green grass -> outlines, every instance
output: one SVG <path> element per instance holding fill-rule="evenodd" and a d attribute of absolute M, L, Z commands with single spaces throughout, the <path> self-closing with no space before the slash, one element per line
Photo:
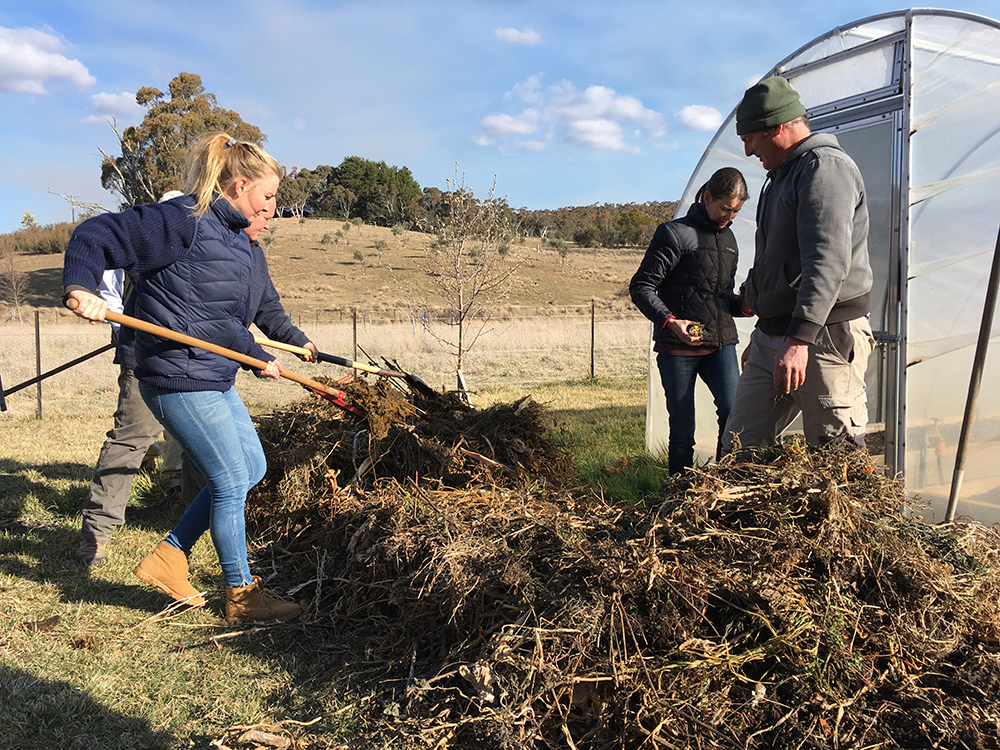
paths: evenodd
<path fill-rule="evenodd" d="M 545 384 L 529 391 L 535 400 L 548 406 L 551 412 L 555 433 L 562 444 L 574 453 L 581 482 L 601 489 L 606 497 L 619 503 L 636 504 L 659 492 L 668 474 L 666 463 L 645 453 L 646 380 L 642 378 L 597 378 L 570 382 Z M 477 394 L 484 403 L 512 400 L 526 394 L 509 388 L 493 388 Z"/>
<path fill-rule="evenodd" d="M 347 681 L 331 683 L 330 674 L 349 674 L 365 668 L 337 646 L 337 634 L 325 631 L 321 622 L 297 623 L 242 631 L 226 626 L 222 618 L 222 583 L 214 550 L 207 535 L 196 547 L 190 560 L 195 585 L 208 592 L 209 606 L 173 619 L 160 617 L 167 597 L 139 583 L 131 568 L 160 541 L 183 511 L 156 476 L 139 475 L 125 525 L 116 531 L 107 563 L 91 569 L 74 566 L 72 558 L 92 472 L 111 415 L 85 419 L 56 414 L 44 419 L 0 420 L 0 719 L 0 745 L 21 750 L 206 747 L 224 734 L 235 744 L 230 728 L 254 725 L 294 737 L 308 735 L 314 748 L 341 746 L 355 735 L 363 708 Z M 607 497 L 635 503 L 658 491 L 666 472 L 662 465 L 644 455 L 645 380 L 600 379 L 537 386 L 529 394 L 550 408 L 554 431 L 577 458 L 581 481 L 599 486 Z M 477 406 L 520 398 L 526 391 L 495 388 L 475 394 Z M 38 630 L 32 625 L 56 617 L 59 621 Z"/>

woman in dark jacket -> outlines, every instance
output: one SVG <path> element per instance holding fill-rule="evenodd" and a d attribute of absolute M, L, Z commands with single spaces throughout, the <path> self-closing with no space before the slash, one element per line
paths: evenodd
<path fill-rule="evenodd" d="M 95 217 L 78 226 L 66 250 L 63 277 L 67 297 L 77 300 L 76 314 L 93 322 L 105 319 L 106 303 L 92 292 L 105 268 L 124 268 L 133 282 L 134 317 L 267 361 L 263 376 L 278 377 L 282 367 L 255 342 L 248 328 L 257 310 L 253 293 L 271 282 L 255 266 L 246 228 L 258 217 L 273 215 L 283 167 L 259 147 L 216 132 L 202 137 L 193 148 L 184 197 Z M 226 584 L 226 616 L 230 621 L 287 620 L 301 613 L 299 605 L 282 599 L 263 587 L 259 577 L 251 575 L 247 558 L 244 511 L 247 491 L 263 477 L 266 467 L 263 450 L 247 409 L 233 387 L 238 364 L 215 354 L 139 331 L 135 337 L 135 372 L 143 399 L 163 426 L 174 436 L 208 482 L 169 535 L 135 570 L 136 575 L 180 601 L 199 607 L 206 602 L 188 580 L 187 555 L 206 530 L 210 531 Z"/>
<path fill-rule="evenodd" d="M 749 196 L 744 178 L 736 168 L 724 168 L 716 171 L 698 193 L 699 199 L 682 218 L 659 225 L 629 288 L 632 301 L 654 325 L 654 348 L 669 415 L 668 465 L 671 476 L 693 465 L 695 438 L 695 384 L 699 375 L 712 392 L 717 410 L 720 440 L 733 401 L 740 370 L 735 348 L 738 338 L 733 316 L 750 314 L 734 290 L 738 256 L 737 242 L 730 225 Z"/>

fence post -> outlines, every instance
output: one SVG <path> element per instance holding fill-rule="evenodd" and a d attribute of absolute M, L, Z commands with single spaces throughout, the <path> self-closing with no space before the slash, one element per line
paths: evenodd
<path fill-rule="evenodd" d="M 36 376 L 40 378 L 41 374 L 41 355 L 40 332 L 40 314 L 37 309 L 35 312 L 35 333 L 36 355 Z M 36 418 L 42 420 L 42 389 L 41 380 L 36 384 L 37 392 L 37 401 Z"/>
<path fill-rule="evenodd" d="M 353 349 L 352 360 L 357 362 L 358 352 L 357 327 L 357 308 L 352 306 L 352 319 L 353 341 Z M 358 372 L 354 371 L 354 375 L 356 376 Z"/>
<path fill-rule="evenodd" d="M 595 349 L 596 327 L 596 304 L 594 300 L 592 300 L 591 313 L 591 330 L 590 353 L 590 375 L 591 379 L 595 379 Z"/>

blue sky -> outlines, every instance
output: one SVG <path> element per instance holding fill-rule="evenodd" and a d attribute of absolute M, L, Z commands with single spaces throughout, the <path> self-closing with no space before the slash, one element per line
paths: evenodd
<path fill-rule="evenodd" d="M 180 71 L 200 74 L 206 90 L 268 135 L 267 150 L 288 168 L 335 164 L 352 155 L 409 168 L 420 185 L 443 187 L 458 169 L 478 195 L 487 193 L 496 175 L 498 191 L 515 207 L 539 208 L 677 199 L 712 136 L 749 84 L 797 49 L 837 26 L 903 6 L 880 0 L 713 2 L 652 2 L 475 0 L 220 2 L 124 0 L 7 2 L 0 12 L 0 233 L 17 229 L 26 209 L 44 224 L 70 220 L 70 204 L 55 193 L 114 207 L 115 197 L 100 187 L 100 149 L 114 153 L 117 142 L 107 121 L 114 117 L 120 128 L 143 118 L 133 94 L 144 85 L 163 90 Z M 946 8 L 997 18 L 1000 14 L 997 0 L 952 0 Z"/>

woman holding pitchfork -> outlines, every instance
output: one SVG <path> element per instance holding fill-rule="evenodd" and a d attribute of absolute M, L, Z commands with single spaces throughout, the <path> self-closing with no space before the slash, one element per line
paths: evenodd
<path fill-rule="evenodd" d="M 277 188 L 285 170 L 260 147 L 216 132 L 202 137 L 191 150 L 184 196 L 164 203 L 137 206 L 116 214 L 104 214 L 85 221 L 75 231 L 66 250 L 63 277 L 67 301 L 78 315 L 93 322 L 105 320 L 106 303 L 92 292 L 105 268 L 123 268 L 135 284 L 128 312 L 143 321 L 192 336 L 267 362 L 260 376 L 278 378 L 282 367 L 255 342 L 248 328 L 256 311 L 250 299 L 271 279 L 254 264 L 247 229 L 255 219 L 274 215 Z M 264 476 L 266 460 L 252 421 L 233 385 L 238 364 L 216 354 L 139 331 L 135 333 L 136 375 L 144 402 L 183 448 L 207 482 L 173 530 L 135 569 L 136 576 L 191 606 L 203 606 L 205 601 L 189 581 L 187 558 L 196 541 L 208 530 L 220 560 L 226 588 L 226 618 L 231 622 L 292 619 L 301 613 L 301 607 L 268 591 L 250 571 L 247 555 L 244 512 L 247 492 Z"/>

